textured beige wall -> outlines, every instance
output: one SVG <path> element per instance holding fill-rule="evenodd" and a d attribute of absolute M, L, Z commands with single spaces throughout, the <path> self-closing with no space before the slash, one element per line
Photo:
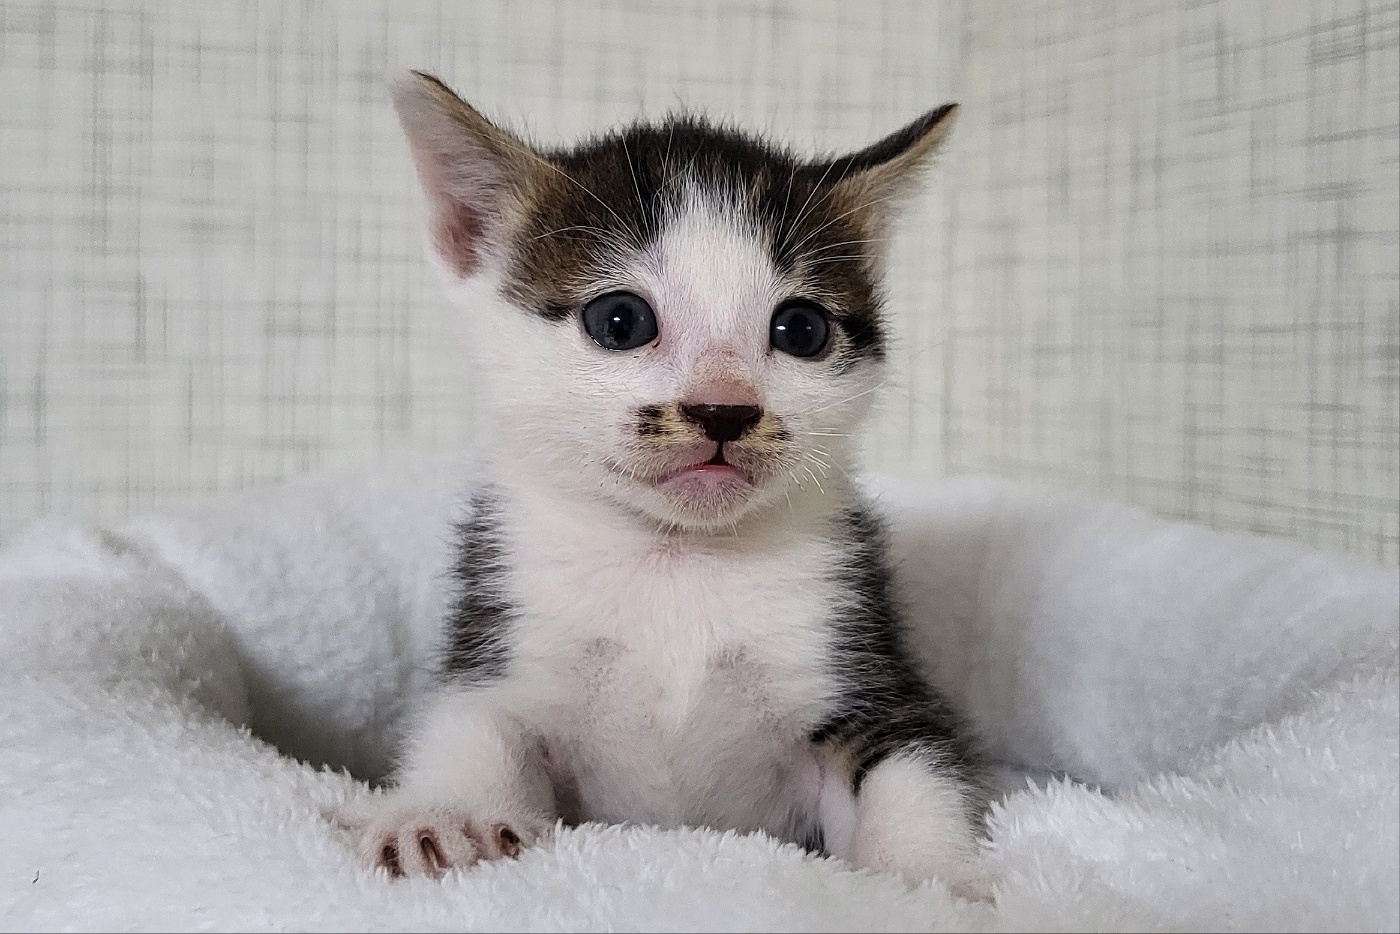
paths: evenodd
<path fill-rule="evenodd" d="M 892 293 L 900 346 L 870 451 L 884 468 L 930 475 L 984 470 L 1086 486 L 1172 515 L 1290 534 L 1394 562 L 1397 557 L 1397 4 L 1284 3 L 1028 2 L 385 2 L 194 4 L 8 0 L 0 10 L 0 218 L 0 533 L 53 508 L 108 519 L 323 466 L 462 447 L 472 437 L 471 383 L 449 341 L 450 324 L 423 258 L 413 180 L 384 89 L 386 76 L 406 65 L 435 69 L 486 110 L 549 142 L 641 115 L 687 106 L 734 118 L 808 150 L 855 146 L 952 97 L 968 105 L 951 150 L 896 241 Z"/>
<path fill-rule="evenodd" d="M 422 247 L 416 185 L 385 89 L 389 76 L 408 65 L 437 71 L 483 108 L 544 141 L 562 141 L 623 120 L 685 106 L 727 115 L 808 148 L 857 145 L 949 97 L 954 63 L 930 49 L 958 28 L 940 4 L 567 3 L 496 2 L 144 3 L 7 0 L 0 12 L 0 125 L 5 151 L 0 181 L 5 237 L 0 243 L 0 530 L 52 508 L 108 518 L 328 465 L 373 459 L 384 451 L 457 449 L 472 435 L 472 399 Z"/>
<path fill-rule="evenodd" d="M 963 86 L 967 108 L 956 175 L 955 239 L 937 341 L 942 348 L 927 397 L 939 427 L 938 462 L 944 471 L 985 471 L 1078 484 L 1173 515 L 1221 526 L 1285 534 L 1393 563 L 1397 560 L 1400 423 L 1400 144 L 1400 4 L 1372 0 L 1178 3 L 1173 0 L 1046 1 L 1030 3 L 965 5 Z"/>

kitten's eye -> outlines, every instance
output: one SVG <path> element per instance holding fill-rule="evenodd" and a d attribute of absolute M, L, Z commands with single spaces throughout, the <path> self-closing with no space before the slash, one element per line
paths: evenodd
<path fill-rule="evenodd" d="M 809 301 L 797 300 L 781 305 L 773 315 L 770 328 L 770 342 L 775 349 L 797 357 L 813 357 L 820 353 L 827 345 L 831 333 L 827 313 L 819 306 Z"/>
<path fill-rule="evenodd" d="M 655 314 L 647 302 L 639 296 L 629 292 L 620 291 L 603 295 L 591 301 L 583 308 L 582 317 L 585 330 L 598 345 L 608 350 L 623 351 L 639 348 L 655 340 L 659 333 Z"/>

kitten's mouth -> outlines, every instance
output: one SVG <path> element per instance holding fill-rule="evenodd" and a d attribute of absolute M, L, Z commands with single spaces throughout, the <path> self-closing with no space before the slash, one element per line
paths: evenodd
<path fill-rule="evenodd" d="M 709 459 L 690 464 L 661 477 L 655 482 L 658 488 L 672 497 L 683 501 L 719 505 L 726 501 L 734 501 L 746 495 L 753 488 L 753 481 L 747 472 L 726 458 L 725 444 L 720 442 Z"/>
<path fill-rule="evenodd" d="M 746 472 L 726 459 L 725 454 L 725 442 L 719 442 L 713 455 L 710 459 L 684 467 L 662 480 L 663 483 L 691 472 L 698 472 L 709 475 L 721 476 L 727 473 L 733 474 L 741 478 L 746 482 L 751 482 Z"/>

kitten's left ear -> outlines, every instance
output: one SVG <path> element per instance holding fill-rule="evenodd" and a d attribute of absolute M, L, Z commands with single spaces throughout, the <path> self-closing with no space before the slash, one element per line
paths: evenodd
<path fill-rule="evenodd" d="M 927 167 L 948 136 L 959 110 L 959 104 L 949 103 L 932 110 L 877 142 L 858 151 L 837 159 L 827 165 L 829 177 L 839 179 L 834 187 L 862 197 L 863 202 L 902 195 L 918 177 L 921 169 Z"/>

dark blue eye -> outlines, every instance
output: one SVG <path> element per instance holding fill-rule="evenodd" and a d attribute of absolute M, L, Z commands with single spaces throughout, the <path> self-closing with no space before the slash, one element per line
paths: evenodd
<path fill-rule="evenodd" d="M 620 291 L 603 295 L 589 302 L 583 309 L 582 318 L 586 332 L 600 346 L 611 351 L 625 351 L 639 348 L 657 339 L 659 332 L 655 314 L 647 302 L 639 296 L 630 292 Z"/>
<path fill-rule="evenodd" d="M 782 305 L 774 312 L 770 327 L 770 342 L 775 349 L 797 357 L 812 357 L 818 355 L 829 344 L 830 328 L 827 312 L 819 306 L 809 301 L 795 300 Z"/>

